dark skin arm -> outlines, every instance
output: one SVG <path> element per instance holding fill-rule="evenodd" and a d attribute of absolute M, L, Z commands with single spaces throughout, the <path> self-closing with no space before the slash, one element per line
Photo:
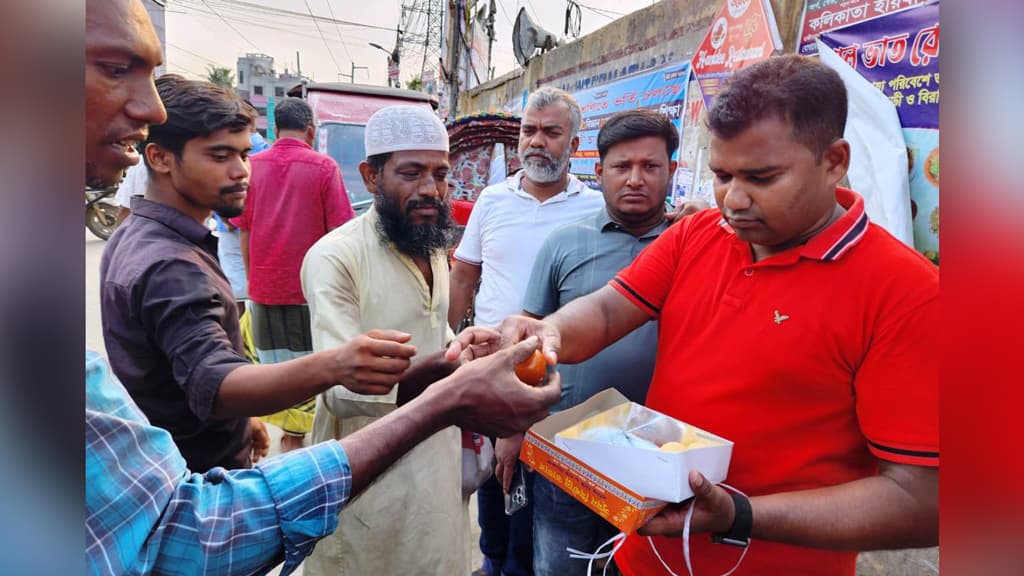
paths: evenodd
<path fill-rule="evenodd" d="M 452 329 L 456 330 L 466 313 L 475 293 L 476 287 L 481 275 L 481 266 L 469 264 L 456 259 L 450 273 L 450 299 L 448 317 L 449 324 Z"/>
<path fill-rule="evenodd" d="M 681 203 L 665 215 L 667 220 L 674 223 L 691 214 L 710 208 L 710 204 L 702 200 L 688 200 Z"/>
<path fill-rule="evenodd" d="M 633 304 L 612 287 L 607 285 L 594 292 L 574 300 L 542 320 L 526 316 L 510 316 L 503 321 L 499 329 L 505 342 L 516 343 L 530 336 L 537 336 L 541 341 L 542 351 L 549 366 L 559 363 L 579 363 L 591 357 L 651 319 L 648 314 Z"/>
<path fill-rule="evenodd" d="M 878 475 L 831 487 L 761 496 L 751 498 L 753 516 L 752 537 L 760 539 L 816 548 L 852 551 L 936 546 L 938 542 L 938 469 L 880 461 Z M 691 533 L 724 532 L 731 526 L 735 513 L 732 499 L 725 490 L 707 481 L 695 470 L 688 479 L 696 495 L 694 500 L 696 507 L 691 523 Z M 682 533 L 685 515 L 690 503 L 667 507 L 637 531 L 642 535 L 678 536 Z"/>
<path fill-rule="evenodd" d="M 514 366 L 528 357 L 539 346 L 537 339 L 530 339 L 475 361 L 465 363 L 451 375 L 429 387 L 417 398 L 340 441 L 348 457 L 352 479 L 352 497 L 356 496 L 400 457 L 418 443 L 447 426 L 455 425 L 489 435 L 505 437 L 524 430 L 548 414 L 548 408 L 560 399 L 560 379 L 556 373 L 543 387 L 531 387 L 515 378 Z"/>
<path fill-rule="evenodd" d="M 316 395 L 335 385 L 341 385 L 357 393 L 378 395 L 387 394 L 409 367 L 416 348 L 407 344 L 410 335 L 392 330 L 373 330 L 339 347 L 278 364 L 246 365 L 231 371 L 222 382 L 210 416 L 216 418 L 230 418 L 271 413 L 282 410 Z"/>
<path fill-rule="evenodd" d="M 458 356 L 452 352 L 450 360 L 448 349 L 439 351 L 413 363 L 400 379 L 396 402 L 398 406 L 402 406 L 418 396 L 431 384 L 448 376 L 464 363 L 496 352 L 500 347 L 500 333 L 493 329 L 482 327 L 469 327 L 457 336 L 455 341 L 459 342 L 459 348 L 462 352 Z"/>

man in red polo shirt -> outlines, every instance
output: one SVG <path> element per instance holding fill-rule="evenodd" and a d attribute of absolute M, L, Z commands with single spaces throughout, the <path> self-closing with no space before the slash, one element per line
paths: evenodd
<path fill-rule="evenodd" d="M 312 351 L 309 310 L 301 288 L 300 269 L 306 253 L 315 242 L 353 217 L 353 211 L 343 184 L 339 166 L 333 159 L 312 149 L 315 132 L 312 110 L 306 102 L 298 98 L 285 98 L 275 107 L 275 121 L 278 137 L 272 148 L 251 159 L 252 170 L 251 181 L 243 215 L 231 221 L 241 229 L 240 242 L 248 278 L 249 306 L 252 322 L 253 339 L 260 363 L 277 363 L 304 356 Z M 285 431 L 281 443 L 282 452 L 301 447 L 304 435 L 311 429 L 316 398 L 311 399 L 264 419 Z"/>
<path fill-rule="evenodd" d="M 727 482 L 751 497 L 734 495 L 692 471 L 689 480 L 696 495 L 690 541 L 693 571 L 700 574 L 722 574 L 736 562 L 742 546 L 755 539 L 738 574 L 854 574 L 857 550 L 935 546 L 938 532 L 938 271 L 929 261 L 869 221 L 861 196 L 838 186 L 849 166 L 849 144 L 842 139 L 847 112 L 846 89 L 837 74 L 816 61 L 794 55 L 772 58 L 735 74 L 709 111 L 711 138 L 709 164 L 715 175 L 715 196 L 719 209 L 700 212 L 673 226 L 600 291 L 578 299 L 543 320 L 509 317 L 501 329 L 514 342 L 534 333 L 542 337 L 548 363 L 583 361 L 650 319 L 660 320 L 656 368 L 646 401 L 649 407 L 735 441 Z M 660 558 L 677 574 L 686 573 L 680 537 L 689 503 L 667 508 L 628 540 L 615 559 L 625 575 L 666 574 Z"/>

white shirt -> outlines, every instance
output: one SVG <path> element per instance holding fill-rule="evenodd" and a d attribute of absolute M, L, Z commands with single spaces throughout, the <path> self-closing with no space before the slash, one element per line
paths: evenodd
<path fill-rule="evenodd" d="M 131 197 L 136 196 L 144 196 L 148 180 L 148 173 L 144 162 L 140 159 L 139 163 L 127 169 L 122 181 L 119 185 L 114 199 L 116 205 L 130 209 Z"/>
<path fill-rule="evenodd" d="M 542 203 L 521 188 L 522 170 L 504 181 L 488 187 L 482 191 L 474 205 L 462 239 L 454 255 L 456 259 L 470 264 L 482 266 L 481 285 L 475 301 L 475 324 L 483 326 L 496 326 L 508 315 L 521 314 L 524 297 L 534 261 L 545 239 L 556 228 L 593 214 L 605 204 L 602 193 L 589 188 L 571 174 L 566 189 Z"/>

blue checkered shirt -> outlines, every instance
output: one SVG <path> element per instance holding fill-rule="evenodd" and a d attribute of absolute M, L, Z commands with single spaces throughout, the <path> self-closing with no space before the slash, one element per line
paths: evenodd
<path fill-rule="evenodd" d="M 336 530 L 338 514 L 350 496 L 351 480 L 347 457 L 338 442 L 329 442 L 264 460 L 253 469 L 237 470 L 213 469 L 205 474 L 190 473 L 169 432 L 151 425 L 120 383 L 113 377 L 105 360 L 95 352 L 86 351 L 86 557 L 89 574 L 134 575 L 263 574 L 284 560 L 282 575 L 290 574 L 311 551 L 318 540 Z"/>

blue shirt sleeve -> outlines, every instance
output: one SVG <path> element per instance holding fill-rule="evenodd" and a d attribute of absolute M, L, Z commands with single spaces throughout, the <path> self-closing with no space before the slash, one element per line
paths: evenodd
<path fill-rule="evenodd" d="M 328 442 L 265 460 L 254 469 L 238 470 L 213 469 L 205 474 L 191 474 L 167 431 L 150 425 L 119 382 L 112 377 L 105 360 L 94 353 L 86 353 L 86 556 L 89 574 L 248 574 L 268 569 L 284 560 L 282 575 L 291 574 L 319 539 L 336 530 L 338 513 L 350 497 L 351 483 L 349 463 L 338 442 Z"/>

